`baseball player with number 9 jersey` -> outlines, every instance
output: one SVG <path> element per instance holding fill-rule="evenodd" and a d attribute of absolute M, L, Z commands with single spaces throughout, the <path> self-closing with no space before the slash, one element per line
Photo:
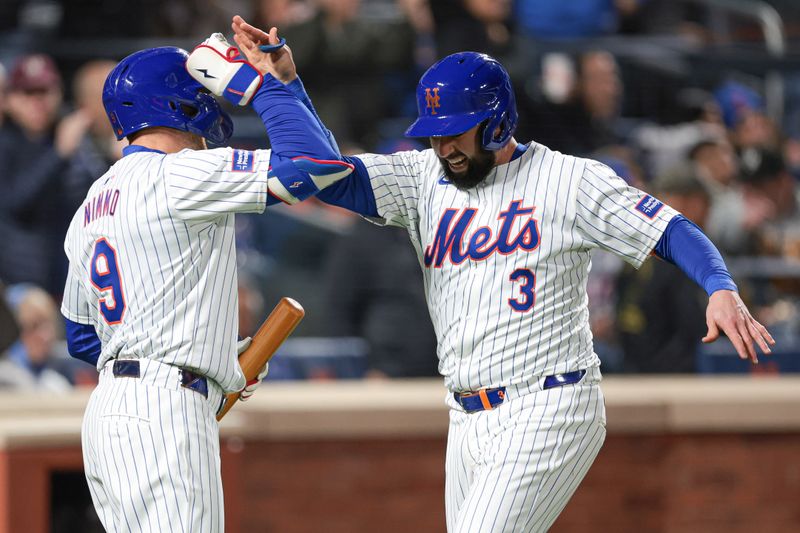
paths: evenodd
<path fill-rule="evenodd" d="M 109 531 L 164 532 L 222 532 L 224 523 L 217 415 L 226 394 L 243 390 L 241 400 L 250 396 L 265 372 L 247 384 L 236 355 L 248 342 L 237 343 L 238 316 L 234 213 L 262 213 L 267 205 L 282 200 L 290 204 L 349 174 L 353 167 L 336 159 L 321 130 L 307 132 L 318 137 L 319 151 L 305 152 L 290 143 L 298 122 L 308 112 L 287 87 L 269 75 L 271 64 L 288 50 L 260 54 L 251 65 L 217 34 L 202 44 L 189 73 L 186 51 L 169 46 L 144 50 L 126 57 L 109 73 L 102 97 L 118 139 L 129 139 L 122 158 L 95 182 L 71 222 L 64 245 L 70 266 L 61 308 L 66 320 L 70 354 L 96 365 L 101 378 L 88 404 L 82 429 L 84 465 L 92 499 L 103 526 Z M 260 113 L 272 139 L 272 150 L 207 149 L 206 140 L 222 145 L 232 136 L 232 122 L 213 97 L 193 76 L 228 80 L 217 89 L 228 93 L 235 104 L 252 104 Z"/>
<path fill-rule="evenodd" d="M 697 227 L 661 201 L 628 185 L 601 163 L 555 152 L 538 143 L 520 144 L 512 137 L 518 118 L 509 76 L 499 63 L 485 54 L 465 52 L 451 55 L 434 64 L 421 78 L 417 91 L 419 117 L 405 132 L 410 137 L 429 137 L 432 149 L 383 155 L 366 154 L 342 158 L 354 166 L 354 173 L 318 193 L 321 200 L 353 210 L 376 222 L 406 227 L 423 272 L 427 302 L 438 339 L 439 368 L 449 392 L 450 422 L 446 463 L 446 519 L 448 532 L 537 532 L 549 529 L 590 467 L 604 441 L 606 421 L 599 360 L 593 350 L 586 285 L 594 248 L 612 251 L 637 268 L 653 254 L 674 263 L 709 292 L 707 343 L 716 339 L 721 330 L 731 338 L 740 356 L 756 361 L 755 343 L 767 354 L 773 339 L 743 306 L 719 253 Z M 258 43 L 264 35 L 248 24 L 233 25 L 238 37 Z"/>

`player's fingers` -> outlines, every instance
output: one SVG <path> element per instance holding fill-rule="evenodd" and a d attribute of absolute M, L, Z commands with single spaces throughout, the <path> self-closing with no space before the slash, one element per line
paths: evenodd
<path fill-rule="evenodd" d="M 248 34 L 258 43 L 269 43 L 269 35 L 262 30 L 253 26 L 242 19 L 240 25 L 240 29 L 244 32 Z"/>
<path fill-rule="evenodd" d="M 764 326 L 759 322 L 751 317 L 752 322 L 757 330 L 761 335 L 770 345 L 774 345 L 776 342 L 765 326 Z"/>
<path fill-rule="evenodd" d="M 246 55 L 248 55 L 249 50 L 246 39 L 239 34 L 234 34 L 233 38 L 235 42 L 241 51 Z"/>
<path fill-rule="evenodd" d="M 231 27 L 235 34 L 236 33 L 240 33 L 243 31 L 241 27 L 241 26 L 244 21 L 244 20 L 241 16 L 237 15 L 235 16 L 234 16 L 232 20 Z"/>
<path fill-rule="evenodd" d="M 733 345 L 736 352 L 741 359 L 748 359 L 749 355 L 747 349 L 743 340 L 741 336 L 735 327 L 728 328 L 722 327 L 722 329 Z"/>
<path fill-rule="evenodd" d="M 710 343 L 716 341 L 719 337 L 719 330 L 715 322 L 711 321 L 707 321 L 707 326 L 708 328 L 706 336 L 702 338 L 702 342 L 706 343 Z"/>
<path fill-rule="evenodd" d="M 752 346 L 752 341 L 744 323 L 743 317 L 739 316 L 734 318 L 729 318 L 720 322 L 719 326 L 733 344 L 736 351 L 741 359 L 750 359 L 756 362 L 754 350 Z"/>
<path fill-rule="evenodd" d="M 761 349 L 764 354 L 770 354 L 771 350 L 768 344 L 774 344 L 774 340 L 764 326 L 751 317 L 748 321 L 748 328 L 751 335 Z"/>
<path fill-rule="evenodd" d="M 238 46 L 244 53 L 248 55 L 255 52 L 256 46 L 254 42 L 245 34 L 235 34 L 234 39 Z"/>
<path fill-rule="evenodd" d="M 269 370 L 269 363 L 267 362 L 261 369 L 258 374 L 257 378 L 258 378 L 259 382 L 263 380 L 268 374 Z"/>
<path fill-rule="evenodd" d="M 743 345 L 745 349 L 746 358 L 749 358 L 754 364 L 758 364 L 758 359 L 754 341 L 745 321 L 737 321 L 736 330 L 742 340 Z"/>

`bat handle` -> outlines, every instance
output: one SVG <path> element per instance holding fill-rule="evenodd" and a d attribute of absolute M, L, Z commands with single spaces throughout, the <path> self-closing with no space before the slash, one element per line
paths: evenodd
<path fill-rule="evenodd" d="M 253 379 L 259 374 L 265 363 L 269 361 L 281 345 L 294 330 L 304 316 L 304 311 L 301 305 L 291 298 L 284 297 L 278 303 L 273 310 L 254 335 L 249 347 L 239 355 L 239 363 L 246 379 Z M 240 391 L 226 394 L 226 399 L 216 417 L 218 421 L 225 415 L 240 397 Z"/>

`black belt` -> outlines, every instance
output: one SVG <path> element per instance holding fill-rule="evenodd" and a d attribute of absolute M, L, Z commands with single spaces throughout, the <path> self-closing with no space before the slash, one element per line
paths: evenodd
<path fill-rule="evenodd" d="M 482 389 L 476 392 L 454 393 L 454 398 L 464 409 L 468 413 L 485 410 L 490 410 L 496 406 L 504 402 L 506 395 L 506 387 L 496 387 L 498 388 Z M 544 380 L 542 387 L 543 390 L 576 383 L 582 379 L 586 373 L 585 369 L 566 373 L 547 376 Z"/>
<path fill-rule="evenodd" d="M 181 378 L 181 385 L 202 395 L 207 398 L 208 396 L 208 382 L 206 377 L 186 369 L 178 368 Z M 140 365 L 138 360 L 115 360 L 113 366 L 113 373 L 115 377 L 127 377 L 140 378 Z"/>

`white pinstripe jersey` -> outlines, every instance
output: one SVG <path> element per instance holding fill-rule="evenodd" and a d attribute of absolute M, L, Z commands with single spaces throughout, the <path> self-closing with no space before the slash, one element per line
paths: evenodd
<path fill-rule="evenodd" d="M 61 311 L 69 320 L 94 326 L 103 345 L 98 370 L 111 358 L 147 358 L 200 372 L 218 383 L 226 391 L 240 390 L 246 383 L 237 360 L 236 344 L 238 323 L 234 213 L 260 213 L 265 209 L 270 150 L 249 151 L 220 148 L 201 151 L 185 150 L 171 155 L 146 150 L 126 155 L 93 184 L 84 203 L 72 219 L 64 245 L 70 264 Z"/>
<path fill-rule="evenodd" d="M 438 338 L 439 369 L 451 391 L 468 391 L 488 387 L 524 384 L 536 378 L 600 364 L 593 351 L 586 288 L 592 250 L 599 247 L 618 254 L 637 269 L 651 252 L 676 211 L 643 192 L 629 186 L 602 163 L 561 154 L 533 142 L 523 154 L 512 162 L 495 167 L 485 180 L 472 190 L 462 191 L 446 181 L 434 150 L 402 152 L 391 155 L 359 155 L 368 170 L 379 214 L 388 224 L 406 226 L 422 267 L 428 306 Z"/>

